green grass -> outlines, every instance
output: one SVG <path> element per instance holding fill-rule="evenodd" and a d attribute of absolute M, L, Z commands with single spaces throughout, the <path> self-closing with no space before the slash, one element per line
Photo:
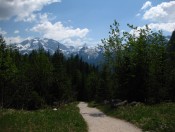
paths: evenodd
<path fill-rule="evenodd" d="M 0 110 L 0 132 L 87 132 L 87 126 L 84 120 L 80 114 L 79 115 L 79 110 L 76 106 L 76 103 L 73 103 L 66 106 L 64 106 L 60 108 L 56 111 L 54 111 L 51 109 L 40 110 L 34 111 L 19 111 L 10 109 L 6 109 Z"/>
<path fill-rule="evenodd" d="M 97 107 L 102 110 L 102 111 L 108 115 L 122 119 L 129 121 L 141 128 L 142 128 L 143 131 L 156 132 L 174 132 L 175 130 L 175 103 L 164 103 L 150 106 L 142 104 L 135 106 L 126 106 L 112 109 L 109 105 L 102 105 L 96 104 L 94 102 L 89 104 L 89 106 L 96 107 Z"/>

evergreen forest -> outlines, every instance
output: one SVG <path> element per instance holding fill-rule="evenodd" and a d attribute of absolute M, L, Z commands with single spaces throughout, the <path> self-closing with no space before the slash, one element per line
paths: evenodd
<path fill-rule="evenodd" d="M 62 54 L 58 46 L 57 50 L 53 55 L 41 48 L 34 50 L 29 54 L 22 55 L 17 49 L 13 49 L 10 45 L 6 45 L 4 38 L 0 35 L 0 108 L 10 108 L 32 110 L 43 108 L 54 105 L 54 103 L 64 104 L 75 101 L 91 101 L 102 102 L 105 100 L 117 99 L 126 100 L 129 102 L 136 101 L 148 104 L 155 104 L 167 101 L 175 102 L 175 30 L 169 40 L 163 35 L 161 31 L 157 32 L 150 30 L 147 26 L 143 29 L 140 29 L 131 25 L 127 25 L 136 33 L 124 32 L 120 31 L 118 22 L 114 21 L 113 25 L 110 26 L 110 30 L 108 38 L 102 40 L 102 45 L 98 46 L 104 50 L 104 56 L 105 60 L 98 66 L 91 65 L 85 62 L 78 55 L 67 58 Z"/>

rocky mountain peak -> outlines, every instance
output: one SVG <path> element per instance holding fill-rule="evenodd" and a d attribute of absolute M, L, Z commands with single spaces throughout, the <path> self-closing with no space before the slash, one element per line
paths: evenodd
<path fill-rule="evenodd" d="M 58 41 L 52 39 L 44 38 L 40 38 L 36 37 L 36 38 L 24 40 L 23 42 L 16 44 L 14 44 L 14 48 L 15 47 L 23 54 L 29 54 L 32 50 L 36 50 L 40 48 L 40 47 L 44 49 L 46 51 L 50 52 L 52 54 L 59 48 L 62 53 L 67 57 L 71 56 L 72 55 L 76 55 L 78 54 L 83 60 L 93 64 L 95 64 L 101 61 L 102 57 L 102 53 L 101 50 L 100 50 L 95 47 L 88 47 L 87 44 L 83 45 L 83 46 L 78 48 L 73 46 L 67 46 L 58 42 Z"/>

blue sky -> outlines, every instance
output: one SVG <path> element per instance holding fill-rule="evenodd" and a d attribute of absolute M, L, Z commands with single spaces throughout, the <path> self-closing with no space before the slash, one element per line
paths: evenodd
<path fill-rule="evenodd" d="M 35 37 L 42 37 L 51 38 L 57 40 L 62 43 L 69 45 L 79 46 L 85 43 L 89 45 L 95 45 L 100 43 L 101 39 L 108 37 L 109 27 L 115 19 L 120 23 L 120 30 L 131 31 L 126 27 L 127 23 L 144 28 L 144 24 L 148 24 L 151 29 L 156 30 L 163 30 L 165 34 L 170 34 L 175 28 L 175 1 L 169 0 L 149 0 L 151 1 L 143 0 L 0 0 L 0 34 L 2 34 L 8 43 L 13 42 L 19 42 L 28 38 L 29 39 Z"/>

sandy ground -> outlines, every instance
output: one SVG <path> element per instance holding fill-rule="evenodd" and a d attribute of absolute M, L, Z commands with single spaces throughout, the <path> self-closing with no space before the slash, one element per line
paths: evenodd
<path fill-rule="evenodd" d="M 80 107 L 80 112 L 87 123 L 89 128 L 89 132 L 142 132 L 141 129 L 138 128 L 132 124 L 129 123 L 119 119 L 114 118 L 104 115 L 105 114 L 95 108 L 91 108 L 87 107 L 87 103 L 81 102 L 78 105 L 79 109 Z"/>

